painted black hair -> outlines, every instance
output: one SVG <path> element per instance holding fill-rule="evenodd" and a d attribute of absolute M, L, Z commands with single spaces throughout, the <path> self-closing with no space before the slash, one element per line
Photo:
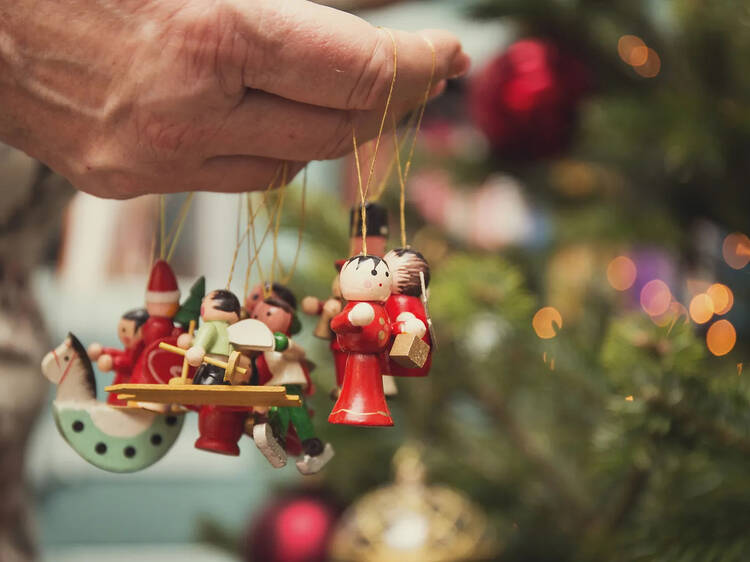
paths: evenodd
<path fill-rule="evenodd" d="M 293 310 L 297 310 L 297 300 L 295 296 L 290 289 L 283 285 L 279 283 L 274 282 L 271 287 L 273 294 L 281 300 L 288 304 Z"/>
<path fill-rule="evenodd" d="M 274 297 L 270 297 L 266 299 L 265 298 L 264 302 L 269 305 L 279 308 L 291 314 L 294 314 L 294 309 L 285 301 L 279 298 Z"/>
<path fill-rule="evenodd" d="M 373 269 L 377 267 L 380 263 L 384 263 L 383 259 L 377 256 L 371 255 L 358 255 L 348 259 L 346 264 L 356 262 L 357 266 L 357 270 L 365 261 L 371 260 Z"/>
<path fill-rule="evenodd" d="M 218 289 L 210 292 L 211 299 L 217 302 L 216 309 L 227 312 L 233 312 L 239 316 L 240 314 L 241 306 L 238 297 L 230 291 L 222 289 Z"/>
<path fill-rule="evenodd" d="M 96 395 L 96 381 L 92 364 L 89 358 L 86 350 L 80 341 L 74 334 L 69 332 L 67 337 L 70 339 L 73 350 L 79 358 L 84 367 L 86 376 L 85 379 L 93 395 Z"/>
<path fill-rule="evenodd" d="M 394 279 L 398 293 L 411 296 L 420 296 L 422 293 L 419 273 L 422 272 L 424 276 L 425 288 L 429 286 L 430 278 L 430 269 L 428 263 L 420 252 L 407 248 L 394 249 L 389 252 L 400 258 L 407 256 L 405 260 L 399 263 L 399 271 L 393 271 Z"/>
<path fill-rule="evenodd" d="M 144 308 L 137 308 L 129 311 L 122 315 L 122 319 L 133 320 L 134 322 L 136 331 L 144 324 L 149 317 L 148 311 Z"/>

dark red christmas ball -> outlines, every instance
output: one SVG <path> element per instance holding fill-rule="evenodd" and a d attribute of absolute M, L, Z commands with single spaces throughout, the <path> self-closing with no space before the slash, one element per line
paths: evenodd
<path fill-rule="evenodd" d="M 577 58 L 552 41 L 534 38 L 528 38 L 516 42 L 482 69 L 470 84 L 469 107 L 473 119 L 489 140 L 496 154 L 503 158 L 528 160 L 550 156 L 561 152 L 570 143 L 577 120 L 577 112 L 581 99 L 590 89 L 590 74 L 586 66 Z"/>
<path fill-rule="evenodd" d="M 302 492 L 291 494 L 272 500 L 254 518 L 248 534 L 246 547 L 247 559 L 256 562 L 323 562 L 328 559 L 327 552 L 332 532 L 340 511 L 336 505 L 321 495 Z"/>

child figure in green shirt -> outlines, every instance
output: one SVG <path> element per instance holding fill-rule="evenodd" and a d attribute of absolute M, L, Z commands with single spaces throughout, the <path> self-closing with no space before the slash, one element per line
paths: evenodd
<path fill-rule="evenodd" d="M 202 362 L 206 356 L 226 362 L 232 350 L 227 333 L 228 326 L 238 321 L 240 316 L 240 301 L 231 291 L 220 289 L 211 292 L 204 297 L 201 306 L 201 325 L 192 338 L 189 334 L 182 334 L 178 340 L 178 345 L 186 349 L 186 357 L 188 364 L 198 368 L 193 379 L 193 384 L 224 384 L 225 369 Z"/>

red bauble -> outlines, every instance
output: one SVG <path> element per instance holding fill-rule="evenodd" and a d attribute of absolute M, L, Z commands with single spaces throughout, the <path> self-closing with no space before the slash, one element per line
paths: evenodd
<path fill-rule="evenodd" d="M 559 153 L 569 144 L 577 121 L 577 111 L 581 98 L 590 88 L 590 74 L 582 62 L 551 41 L 529 38 L 514 43 L 502 54 L 493 60 L 472 80 L 469 99 L 471 116 L 487 137 L 499 157 L 526 160 L 549 156 Z"/>
<path fill-rule="evenodd" d="M 273 500 L 255 517 L 248 536 L 247 551 L 247 559 L 254 561 L 273 562 L 325 562 L 328 558 L 329 543 L 335 522 L 339 514 L 339 509 L 330 502 L 319 495 L 306 493 L 296 494 Z"/>

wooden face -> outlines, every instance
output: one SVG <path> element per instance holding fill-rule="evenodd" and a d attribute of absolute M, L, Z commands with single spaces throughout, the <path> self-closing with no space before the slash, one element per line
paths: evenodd
<path fill-rule="evenodd" d="M 388 299 L 391 292 L 391 276 L 387 265 L 384 261 L 367 256 L 361 256 L 349 259 L 342 268 L 339 278 L 340 289 L 344 299 L 351 301 L 373 301 L 382 302 Z"/>
<path fill-rule="evenodd" d="M 136 329 L 136 322 L 130 319 L 122 318 L 118 324 L 118 337 L 125 348 L 130 348 L 137 344 L 141 341 L 142 336 L 140 327 Z"/>
<path fill-rule="evenodd" d="M 292 314 L 281 308 L 263 301 L 256 305 L 252 317 L 261 321 L 273 332 L 288 333 L 292 322 Z"/>
<path fill-rule="evenodd" d="M 214 299 L 215 293 L 211 292 L 203 299 L 201 307 L 201 318 L 205 321 L 222 321 L 231 324 L 236 322 L 239 320 L 239 316 L 235 312 L 222 310 L 217 308 L 221 303 L 217 300 Z"/>
<path fill-rule="evenodd" d="M 264 287 L 262 283 L 258 283 L 250 292 L 245 300 L 245 308 L 251 318 L 253 316 L 255 307 L 263 300 L 264 294 Z"/>
<path fill-rule="evenodd" d="M 146 308 L 150 316 L 155 316 L 171 318 L 176 314 L 179 308 L 179 301 L 173 302 L 146 302 Z"/>

